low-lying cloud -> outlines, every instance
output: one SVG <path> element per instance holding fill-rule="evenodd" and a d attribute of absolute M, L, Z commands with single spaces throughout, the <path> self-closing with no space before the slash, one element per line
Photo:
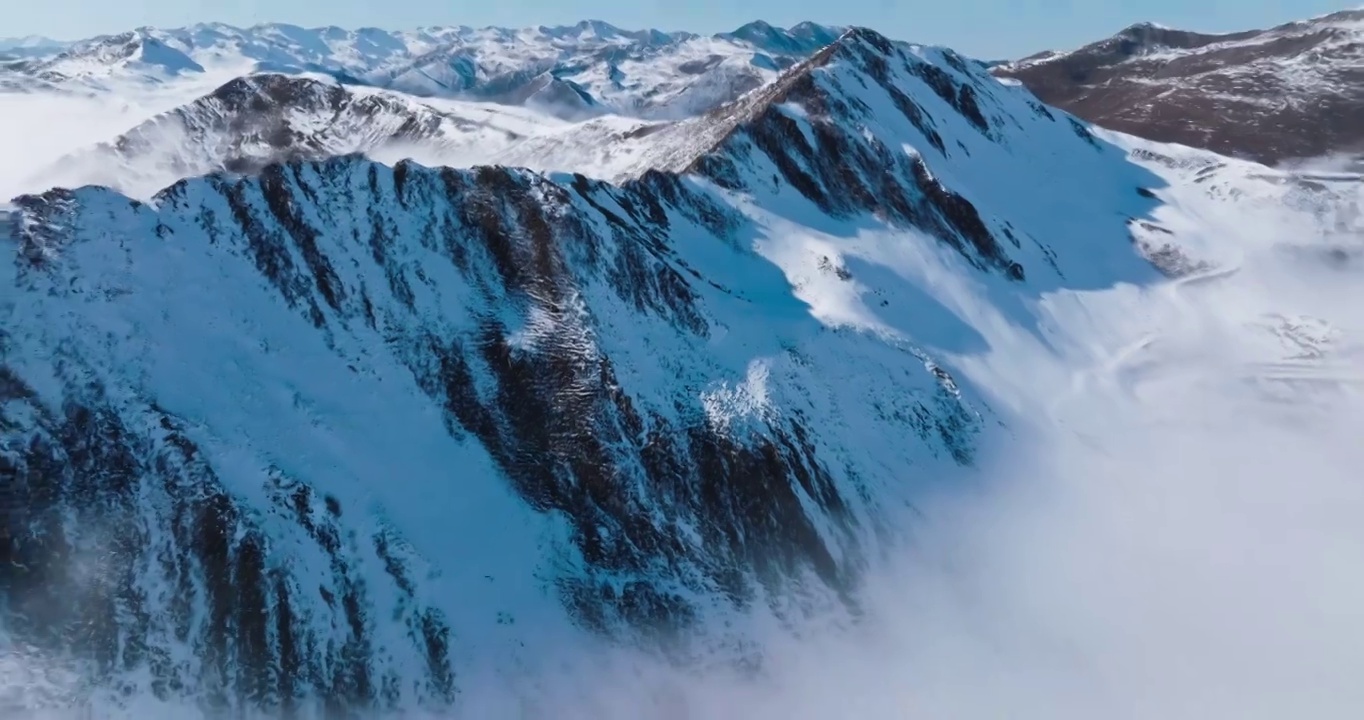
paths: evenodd
<path fill-rule="evenodd" d="M 863 617 L 816 619 L 794 630 L 757 622 L 743 634 L 765 650 L 760 671 L 740 673 L 725 665 L 680 670 L 626 653 L 570 648 L 521 677 L 463 677 L 462 717 L 811 719 L 839 718 L 1046 719 L 1358 718 L 1364 711 L 1364 413 L 1364 366 L 1351 347 L 1364 330 L 1364 277 L 1352 262 L 1284 262 L 1271 243 L 1247 246 L 1239 274 L 1178 296 L 1151 292 L 1113 301 L 1101 292 L 1080 301 L 1094 327 L 1129 324 L 1115 333 L 1133 341 L 1131 357 L 1108 363 L 1120 346 L 1060 358 L 1040 349 L 1033 357 L 994 358 L 996 372 L 1027 386 L 1030 377 L 1084 376 L 1073 388 L 1041 386 L 981 461 L 979 482 L 924 498 L 910 518 L 914 541 L 872 571 L 863 590 Z M 73 99 L 21 128 L 7 118 L 1 197 L 28 190 L 14 168 L 36 168 L 79 145 L 61 132 L 104 141 L 147 112 L 93 122 L 91 109 Z M 62 692 L 76 681 L 20 649 L 0 658 L 0 699 Z M 136 704 L 136 717 L 186 717 L 150 701 Z M 1078 347 L 1091 329 L 1060 318 Z M 1332 243 L 1358 246 L 1359 228 L 1347 228 Z M 1318 247 L 1297 237 L 1295 247 Z"/>

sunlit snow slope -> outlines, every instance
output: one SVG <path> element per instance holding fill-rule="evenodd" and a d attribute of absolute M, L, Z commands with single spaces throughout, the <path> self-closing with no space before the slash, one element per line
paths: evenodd
<path fill-rule="evenodd" d="M 265 24 L 243 29 L 211 22 L 177 29 L 142 28 L 118 35 L 97 37 L 65 45 L 33 40 L 0 41 L 0 53 L 9 44 L 24 50 L 11 62 L 0 61 L 0 87 L 45 88 L 74 92 L 104 89 L 122 80 L 160 84 L 229 67 L 239 72 L 319 73 L 349 84 L 388 89 L 425 97 L 450 98 L 532 106 L 569 119 L 612 113 L 661 119 L 683 117 L 714 107 L 758 86 L 836 38 L 839 30 L 806 22 L 786 30 L 755 21 L 730 33 L 702 36 L 685 32 L 627 31 L 599 21 L 585 21 L 569 27 L 499 28 L 437 27 L 395 32 L 377 29 L 305 28 L 284 24 Z"/>
<path fill-rule="evenodd" d="M 636 164 L 641 129 L 710 110 L 758 87 L 837 37 L 836 30 L 808 23 L 785 29 L 758 22 L 715 36 L 621 29 L 587 20 L 574 26 L 520 29 L 447 27 L 413 31 L 351 30 L 270 24 L 242 29 L 214 23 L 175 29 L 148 28 L 71 43 L 51 43 L 31 38 L 0 42 L 25 49 L 23 54 L 0 52 L 0 109 L 7 130 L 0 140 L 8 170 L 0 176 L 0 194 L 7 198 L 37 188 L 101 184 L 143 200 L 179 178 L 221 170 L 241 170 L 292 159 L 319 159 L 355 151 L 390 163 L 410 156 L 428 165 L 504 164 L 549 171 L 571 170 L 609 179 Z"/>
<path fill-rule="evenodd" d="M 1235 272 L 1248 257 L 1352 267 L 1358 259 L 1331 221 L 1348 225 L 1359 195 L 1348 179 L 1313 180 L 1095 132 L 948 50 L 898 44 L 856 29 L 764 88 L 698 117 L 643 133 L 618 182 L 497 167 L 452 169 L 342 155 L 180 180 L 145 203 L 98 186 L 25 195 L 6 216 L 14 280 L 0 287 L 0 470 L 13 477 L 3 504 L 18 535 L 6 543 L 4 639 L 44 674 L 8 701 L 62 707 L 94 700 L 103 712 L 146 712 L 145 703 L 185 703 L 207 711 L 323 712 L 464 708 L 491 684 L 505 683 L 531 699 L 544 678 L 605 640 L 670 659 L 782 665 L 743 619 L 766 618 L 787 629 L 820 612 L 861 616 L 866 578 L 915 529 L 909 510 L 936 490 L 973 481 L 993 449 L 1068 423 L 1103 427 L 1086 398 L 1115 386 L 1135 397 L 1209 379 L 1143 375 L 1143 349 L 1202 338 L 1199 332 L 1131 336 L 1151 298 L 1267 275 Z M 1249 307 L 1264 362 L 1227 368 L 1224 378 L 1349 384 L 1352 355 L 1325 364 L 1343 329 L 1315 309 Z M 1316 236 L 1239 247 L 1230 234 L 1253 211 L 1263 240 L 1274 222 L 1322 229 Z M 321 83 L 314 94 L 348 113 L 358 102 Z M 518 711 L 556 717 L 578 711 L 553 704 Z M 390 127 L 413 109 L 379 104 Z M 1319 353 L 1279 355 L 1270 340 Z"/>

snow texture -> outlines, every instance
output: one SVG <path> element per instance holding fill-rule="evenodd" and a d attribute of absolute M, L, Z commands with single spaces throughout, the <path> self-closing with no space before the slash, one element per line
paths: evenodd
<path fill-rule="evenodd" d="M 1022 575 L 1035 565 L 978 563 L 991 593 L 944 604 L 930 594 L 936 574 L 885 601 L 884 573 L 915 541 L 933 540 L 935 499 L 986 483 L 1004 464 L 1038 465 L 1035 486 L 1086 501 L 1094 484 L 1056 488 L 1067 460 L 1097 477 L 1120 477 L 1106 453 L 1173 427 L 1186 445 L 1163 449 L 1196 457 L 1200 426 L 1240 414 L 1305 425 L 1338 442 L 1325 416 L 1354 419 L 1360 379 L 1357 176 L 1294 172 L 1095 130 L 952 51 L 891 41 L 868 30 L 758 24 L 719 37 L 621 31 L 601 23 L 531 30 L 432 29 L 412 33 L 202 25 L 79 44 L 15 73 L 23 89 L 0 97 L 23 132 L 5 134 L 4 153 L 20 160 L 4 187 L 19 195 L 1 214 L 12 281 L 0 285 L 0 466 L 8 527 L 20 528 L 0 571 L 0 701 L 15 712 L 87 709 L 101 716 L 147 717 L 149 712 L 334 717 L 346 712 L 461 712 L 469 717 L 901 717 L 905 705 L 886 688 L 911 688 L 915 705 L 948 717 L 1180 716 L 1158 699 L 1191 697 L 1180 676 L 1140 673 L 1101 653 L 1091 666 L 1109 695 L 1072 685 L 1082 678 L 1046 645 L 991 639 L 1020 662 L 1020 647 L 1043 647 L 1031 668 L 1038 683 L 1020 690 L 1005 671 L 982 678 L 969 698 L 952 689 L 970 668 L 995 668 L 1000 656 L 930 652 L 936 619 L 967 638 L 1014 625 L 955 623 L 1015 591 L 1085 624 L 1075 596 Z M 1109 523 L 1015 509 L 974 540 L 1001 542 L 986 559 L 1013 559 L 1022 548 L 1055 558 L 1062 541 L 1103 537 L 1117 555 L 1130 552 L 1131 519 L 1109 505 L 1084 504 Z M 906 631 L 913 668 L 821 643 L 821 624 Z M 1330 648 L 1340 660 L 1315 680 L 1322 703 L 1350 704 L 1360 629 L 1344 622 Z M 1360 588 L 1333 580 L 1359 549 L 1342 542 L 1300 579 L 1333 603 L 1323 613 L 1357 606 Z M 1263 707 L 1283 715 L 1302 694 L 1268 654 Z M 1364 509 L 1348 485 L 1304 483 L 1292 506 L 1308 512 L 1315 487 L 1348 509 Z M 514 103 L 495 79 L 553 77 Z M 1261 629 L 1283 647 L 1317 628 Z M 33 116 L 45 108 L 70 109 L 50 128 Z M 603 694 L 628 671 L 640 690 Z M 1125 679 L 1172 678 L 1165 694 Z M 1061 555 L 1056 567 L 1089 569 L 1088 558 Z M 732 683 L 731 667 L 770 683 Z M 1213 674 L 1224 656 L 1194 657 Z"/>

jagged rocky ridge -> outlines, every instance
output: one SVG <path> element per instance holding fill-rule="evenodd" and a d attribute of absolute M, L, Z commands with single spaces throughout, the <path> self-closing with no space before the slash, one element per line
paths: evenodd
<path fill-rule="evenodd" d="M 197 156 L 168 158 L 166 162 L 182 177 L 204 174 L 221 169 L 237 172 L 252 172 L 270 163 L 301 159 L 315 159 L 365 150 L 396 140 L 417 141 L 437 137 L 449 125 L 468 124 L 425 107 L 380 94 L 356 94 L 341 86 L 303 77 L 266 74 L 237 78 L 197 101 L 154 119 L 119 137 L 111 149 L 126 157 L 144 157 L 158 152 L 192 150 Z"/>
<path fill-rule="evenodd" d="M 390 168 L 355 156 L 269 165 L 253 176 L 185 179 L 143 204 L 98 187 L 20 197 L 8 247 L 16 274 L 0 298 L 0 469 L 12 482 L 2 581 L 6 633 L 38 651 L 81 658 L 98 685 L 194 699 L 209 711 L 359 712 L 399 704 L 457 702 L 461 673 L 502 653 L 525 659 L 558 608 L 582 629 L 683 655 L 724 629 L 717 616 L 764 608 L 778 616 L 802 613 L 801 596 L 854 604 L 859 571 L 896 533 L 887 512 L 913 499 L 915 488 L 970 462 L 995 417 L 932 353 L 969 353 L 970 332 L 925 294 L 883 259 L 913 247 L 988 284 L 1005 313 L 1050 288 L 1099 286 L 1154 274 L 1133 248 L 1128 225 L 1153 205 L 1147 176 L 1073 120 L 991 80 L 982 69 L 947 51 L 898 45 L 858 29 L 763 90 L 705 118 L 706 133 L 660 135 L 656 169 L 619 184 L 505 168 L 429 169 L 406 161 Z M 1046 177 L 1050 201 L 1018 197 Z"/>
<path fill-rule="evenodd" d="M 1348 10 L 1266 29 L 1223 34 L 1198 33 L 1141 23 L 1125 29 L 1116 35 L 1069 52 L 1049 52 L 993 68 L 998 75 L 1019 80 L 1046 102 L 1100 125 L 1161 142 L 1175 142 L 1270 164 L 1327 155 L 1364 153 L 1364 29 L 1364 10 Z"/>

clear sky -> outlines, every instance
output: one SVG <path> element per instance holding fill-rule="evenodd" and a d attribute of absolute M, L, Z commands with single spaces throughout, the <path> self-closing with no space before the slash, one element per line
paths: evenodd
<path fill-rule="evenodd" d="M 1181 28 L 1209 31 L 1228 31 L 1270 25 L 1358 6 L 1362 0 L 477 0 L 142 0 L 2 0 L 8 7 L 1 13 L 0 36 L 38 34 L 67 39 L 117 32 L 144 25 L 175 26 L 211 20 L 243 25 L 272 21 L 306 25 L 373 26 L 394 29 L 443 24 L 522 26 L 572 23 L 582 19 L 601 19 L 623 27 L 712 32 L 732 29 L 755 18 L 786 26 L 803 20 L 869 26 L 895 38 L 948 46 L 985 59 L 1015 57 L 1046 49 L 1066 49 L 1106 36 L 1134 22 L 1147 20 Z"/>

